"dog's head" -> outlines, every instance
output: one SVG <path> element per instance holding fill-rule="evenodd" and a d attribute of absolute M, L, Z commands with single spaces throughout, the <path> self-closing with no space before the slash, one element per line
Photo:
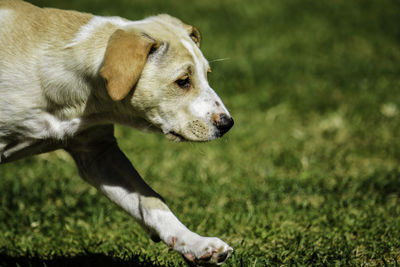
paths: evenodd
<path fill-rule="evenodd" d="M 201 36 L 197 29 L 167 15 L 162 15 L 135 22 L 122 29 L 117 30 L 110 36 L 100 74 L 105 80 L 109 96 L 115 101 L 129 101 L 129 105 L 146 120 L 159 129 L 169 138 L 176 141 L 208 141 L 221 136 L 233 126 L 233 120 L 221 100 L 209 85 L 206 74 L 211 71 L 209 64 L 201 52 L 200 47 Z"/>

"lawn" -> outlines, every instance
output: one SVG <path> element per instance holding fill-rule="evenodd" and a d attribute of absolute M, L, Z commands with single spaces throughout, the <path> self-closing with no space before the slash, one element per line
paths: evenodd
<path fill-rule="evenodd" d="M 236 250 L 225 266 L 367 266 L 400 265 L 400 2 L 395 0 L 332 0 L 242 1 L 236 0 L 168 1 L 146 0 L 98 0 L 44 1 L 33 1 L 37 5 L 73 9 L 103 15 L 117 15 L 137 20 L 152 14 L 168 13 L 198 27 L 203 35 L 202 50 L 211 63 L 210 83 L 224 101 L 235 120 L 235 127 L 220 140 L 201 144 L 168 142 L 162 135 L 150 134 L 119 126 L 115 130 L 121 147 L 148 183 L 165 198 L 169 206 L 188 227 L 202 235 L 219 236 Z M 184 264 L 180 256 L 161 243 L 153 243 L 133 220 L 80 178 L 71 158 L 62 150 L 0 166 L 0 266 L 180 266 Z"/>

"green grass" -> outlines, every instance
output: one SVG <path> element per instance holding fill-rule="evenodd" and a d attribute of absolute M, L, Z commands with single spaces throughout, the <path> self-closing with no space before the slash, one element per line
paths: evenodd
<path fill-rule="evenodd" d="M 236 250 L 225 266 L 337 266 L 400 266 L 400 2 L 395 0 L 357 1 L 334 0 L 242 1 L 237 0 L 167 1 L 145 0 L 73 1 L 36 1 L 39 5 L 81 10 L 103 15 L 118 15 L 133 19 L 159 13 L 169 13 L 197 26 L 203 34 L 203 51 L 210 60 L 229 58 L 224 61 L 212 62 L 211 83 L 230 110 L 235 120 L 235 127 L 221 140 L 203 144 L 179 144 L 168 142 L 163 136 L 143 133 L 119 126 L 115 132 L 122 148 L 148 183 L 165 198 L 170 207 L 189 228 L 201 234 L 221 237 Z M 41 266 L 181 266 L 184 262 L 164 244 L 154 244 L 133 220 L 79 178 L 74 164 L 66 153 L 59 151 L 0 166 L 0 265 Z"/>

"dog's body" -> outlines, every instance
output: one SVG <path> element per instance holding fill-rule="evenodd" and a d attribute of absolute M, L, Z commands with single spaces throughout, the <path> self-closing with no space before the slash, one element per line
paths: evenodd
<path fill-rule="evenodd" d="M 200 36 L 197 29 L 167 15 L 154 16 L 140 21 L 130 21 L 117 17 L 101 17 L 83 13 L 53 9 L 43 9 L 18 0 L 0 0 L 0 164 L 28 156 L 63 148 L 72 155 L 79 169 L 81 176 L 134 217 L 154 239 L 160 239 L 179 252 L 191 263 L 222 263 L 233 251 L 227 244 L 217 238 L 202 237 L 188 230 L 173 214 L 158 195 L 142 179 L 118 147 L 113 134 L 113 123 L 120 123 L 137 128 L 160 131 L 172 140 L 207 141 L 221 136 L 232 127 L 233 121 L 220 99 L 209 86 L 207 80 L 208 65 L 199 48 Z"/>

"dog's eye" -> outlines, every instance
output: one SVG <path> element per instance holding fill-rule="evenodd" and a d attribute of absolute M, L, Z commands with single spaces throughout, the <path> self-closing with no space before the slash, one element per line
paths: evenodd
<path fill-rule="evenodd" d="M 191 85 L 191 81 L 189 76 L 187 75 L 185 75 L 185 76 L 181 78 L 174 82 L 178 85 L 178 86 L 184 89 L 188 89 Z"/>

